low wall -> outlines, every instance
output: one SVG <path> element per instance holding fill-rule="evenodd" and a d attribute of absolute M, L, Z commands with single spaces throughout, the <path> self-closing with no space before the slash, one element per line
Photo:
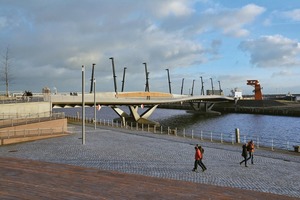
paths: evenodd
<path fill-rule="evenodd" d="M 15 118 L 33 115 L 34 114 L 35 115 L 39 113 L 49 113 L 49 116 L 52 110 L 50 102 L 28 102 L 24 103 L 14 103 L 4 104 L 0 104 L 1 111 L 0 112 L 0 119 Z"/>
<path fill-rule="evenodd" d="M 9 127 L 4 128 L 0 129 L 0 145 L 2 145 L 23 142 L 28 141 L 32 141 L 40 139 L 44 139 L 54 137 L 63 136 L 68 134 L 67 119 L 68 118 L 63 118 L 65 119 L 60 119 L 52 120 L 44 122 L 35 123 L 24 125 Z"/>
<path fill-rule="evenodd" d="M 13 144 L 17 143 L 33 141 L 38 140 L 52 138 L 56 137 L 60 137 L 68 135 L 69 134 L 55 134 L 51 135 L 47 135 L 37 136 L 26 137 L 10 138 L 4 139 L 0 139 L 0 146 L 3 145 Z"/>

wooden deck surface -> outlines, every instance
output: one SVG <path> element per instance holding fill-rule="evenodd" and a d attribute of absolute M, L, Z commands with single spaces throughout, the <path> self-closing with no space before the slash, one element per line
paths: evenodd
<path fill-rule="evenodd" d="M 203 184 L 180 181 L 156 178 L 137 175 L 133 175 L 110 171 L 106 171 L 93 168 L 86 168 L 62 164 L 49 163 L 22 159 L 0 157 L 0 199 L 28 199 L 32 200 L 36 199 L 41 200 L 55 199 L 59 200 L 66 199 L 85 199 L 83 200 L 93 199 L 170 199 L 174 200 L 179 199 L 220 199 L 224 200 L 231 199 L 262 199 L 266 200 L 270 199 L 274 200 L 279 199 L 289 200 L 294 198 L 266 193 L 252 191 L 225 187 L 221 187 Z"/>

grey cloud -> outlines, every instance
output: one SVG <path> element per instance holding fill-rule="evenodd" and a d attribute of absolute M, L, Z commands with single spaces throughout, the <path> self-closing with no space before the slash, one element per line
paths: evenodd
<path fill-rule="evenodd" d="M 247 40 L 240 43 L 239 48 L 243 51 L 249 53 L 251 58 L 250 62 L 258 67 L 285 67 L 296 66 L 300 64 L 299 56 L 300 54 L 300 47 L 298 42 L 294 40 L 284 37 L 280 35 L 275 35 L 273 36 L 263 36 L 257 39 Z"/>
<path fill-rule="evenodd" d="M 92 63 L 96 63 L 96 74 L 100 90 L 110 91 L 114 88 L 109 88 L 112 80 L 110 57 L 114 57 L 118 74 L 118 82 L 122 74 L 123 67 L 128 66 L 128 88 L 134 90 L 143 88 L 144 80 L 144 69 L 142 63 L 147 61 L 151 78 L 158 74 L 165 73 L 164 69 L 168 67 L 172 69 L 207 62 L 209 56 L 217 53 L 219 44 L 215 40 L 211 47 L 205 47 L 196 39 L 203 29 L 207 29 L 211 27 L 222 30 L 231 23 L 236 14 L 231 15 L 224 23 L 220 23 L 220 17 L 233 11 L 224 12 L 213 15 L 207 15 L 200 13 L 195 13 L 192 7 L 198 1 L 132 1 L 128 0 L 120 1 L 115 0 L 107 1 L 95 1 L 91 0 L 83 1 L 74 0 L 58 1 L 36 1 L 32 0 L 22 1 L 13 1 L 3 0 L 0 17 L 0 39 L 6 43 L 2 47 L 10 46 L 13 52 L 14 62 L 18 84 L 14 84 L 16 89 L 41 91 L 41 88 L 48 85 L 51 89 L 54 85 L 61 91 L 80 90 L 81 66 L 85 65 L 87 69 L 87 80 L 90 73 Z M 259 10 L 258 6 L 247 7 L 250 14 L 241 17 L 242 21 L 238 26 L 231 29 L 230 33 L 242 31 L 244 25 L 250 23 L 260 12 L 250 10 Z M 167 12 L 161 12 L 167 7 Z M 191 19 L 196 16 L 196 20 Z"/>

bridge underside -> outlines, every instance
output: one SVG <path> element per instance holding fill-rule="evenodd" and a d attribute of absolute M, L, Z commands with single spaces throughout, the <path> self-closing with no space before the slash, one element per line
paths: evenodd
<path fill-rule="evenodd" d="M 186 112 L 190 113 L 204 115 L 221 115 L 221 113 L 216 111 L 213 111 L 212 109 L 215 104 L 216 103 L 210 102 L 189 102 L 189 103 L 192 108 L 192 110 L 189 110 Z"/>
<path fill-rule="evenodd" d="M 127 105 L 129 112 L 129 113 L 125 111 L 117 105 L 112 105 L 108 106 L 111 107 L 115 113 L 119 116 L 119 119 L 115 119 L 120 121 L 125 126 L 126 122 L 131 123 L 146 124 L 159 126 L 159 123 L 148 119 L 153 114 L 155 110 L 158 106 L 158 104 L 154 104 L 156 105 L 147 105 L 146 110 L 141 113 L 140 115 L 139 111 L 138 113 L 140 106 L 134 105 Z M 185 111 L 188 113 L 203 115 L 208 116 L 215 115 L 219 115 L 222 113 L 214 111 L 212 109 L 215 103 L 211 102 L 189 102 L 190 107 L 193 109 Z M 64 108 L 81 107 L 81 105 L 71 105 L 70 104 L 66 105 L 54 106 L 57 108 Z M 86 106 L 91 106 L 92 108 L 95 104 L 86 104 Z"/>
<path fill-rule="evenodd" d="M 157 122 L 152 121 L 148 119 L 157 107 L 159 105 L 156 105 L 148 107 L 146 111 L 145 111 L 141 114 L 138 113 L 138 110 L 139 106 L 134 106 L 130 105 L 132 106 L 128 106 L 130 113 L 130 114 L 127 113 L 118 107 L 116 106 L 111 106 L 111 107 L 118 115 L 124 126 L 126 122 L 133 122 L 142 124 L 159 125 L 159 123 Z"/>

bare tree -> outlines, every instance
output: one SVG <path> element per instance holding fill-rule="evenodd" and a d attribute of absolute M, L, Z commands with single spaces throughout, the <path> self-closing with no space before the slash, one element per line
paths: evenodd
<path fill-rule="evenodd" d="M 11 60 L 9 50 L 9 49 L 7 46 L 5 53 L 2 55 L 3 59 L 2 64 L 3 62 L 3 64 L 2 80 L 5 84 L 6 92 L 5 96 L 6 95 L 8 98 L 9 94 L 9 87 L 11 83 L 12 79 L 12 76 L 10 70 L 10 66 L 11 68 L 10 64 Z"/>

